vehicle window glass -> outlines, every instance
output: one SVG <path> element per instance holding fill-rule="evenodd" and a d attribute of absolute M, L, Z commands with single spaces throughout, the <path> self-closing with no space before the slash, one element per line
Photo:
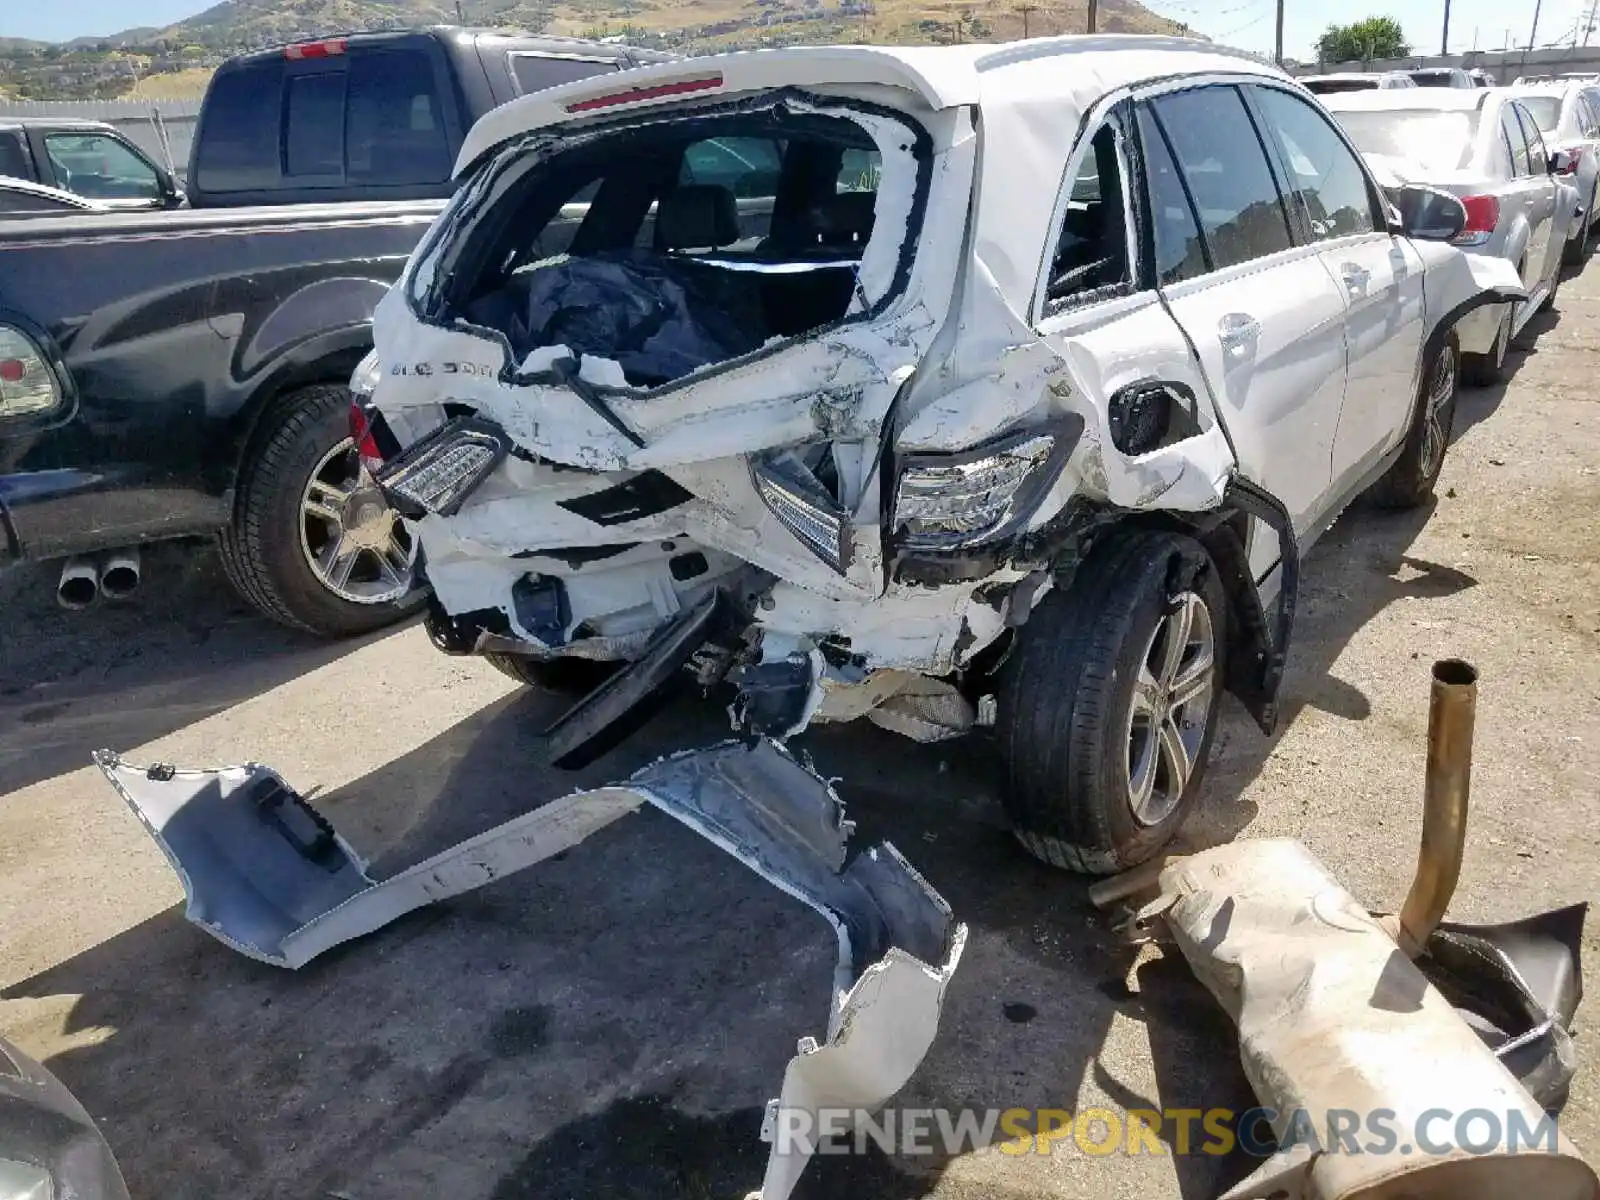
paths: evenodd
<path fill-rule="evenodd" d="M 1152 104 L 1167 134 L 1196 207 L 1214 267 L 1220 269 L 1282 251 L 1293 244 L 1283 203 L 1257 133 L 1238 91 L 1230 86 L 1211 86 L 1159 96 Z"/>
<path fill-rule="evenodd" d="M 1560 122 L 1562 103 L 1561 97 L 1556 95 L 1548 96 L 1529 96 L 1521 98 L 1519 102 L 1526 114 L 1530 114 L 1533 118 L 1537 129 L 1546 134 L 1556 129 Z"/>
<path fill-rule="evenodd" d="M 769 198 L 775 195 L 781 163 L 781 148 L 774 140 L 767 138 L 728 137 L 708 139 L 691 143 L 684 151 L 679 177 L 679 183 L 722 186 L 731 190 L 737 198 Z"/>
<path fill-rule="evenodd" d="M 349 63 L 345 147 L 348 182 L 369 185 L 415 185 L 446 182 L 451 175 L 452 158 L 431 59 L 425 52 L 416 50 L 361 52 Z"/>
<path fill-rule="evenodd" d="M 117 138 L 101 134 L 50 134 L 45 137 L 46 152 L 56 176 L 56 186 L 93 199 L 114 200 L 158 200 L 162 194 L 160 178 L 156 168 Z"/>
<path fill-rule="evenodd" d="M 0 213 L 80 212 L 85 210 L 67 202 L 50 197 L 8 188 L 0 185 Z"/>
<path fill-rule="evenodd" d="M 345 77 L 343 71 L 293 77 L 289 80 L 284 145 L 284 174 L 291 176 L 342 176 L 344 171 L 344 133 Z"/>
<path fill-rule="evenodd" d="M 1404 159 L 1420 165 L 1428 172 L 1464 170 L 1471 162 L 1478 126 L 1479 112 L 1413 110 L 1335 111 L 1335 117 L 1350 139 L 1363 154 Z"/>
<path fill-rule="evenodd" d="M 520 94 L 527 94 L 574 81 L 618 70 L 620 66 L 614 62 L 514 52 L 509 55 L 511 68 Z"/>
<path fill-rule="evenodd" d="M 1574 111 L 1576 123 L 1581 135 L 1587 138 L 1594 136 L 1595 127 L 1594 116 L 1587 97 L 1581 94 L 1574 97 Z"/>
<path fill-rule="evenodd" d="M 13 133 L 0 133 L 0 176 L 19 178 L 26 180 L 31 178 L 29 167 L 29 158 L 25 151 L 19 138 Z"/>
<path fill-rule="evenodd" d="M 268 61 L 223 71 L 215 78 L 205 98 L 196 157 L 195 185 L 203 191 L 232 192 L 276 187 L 281 177 L 279 142 L 280 99 L 284 69 L 283 61 Z"/>
<path fill-rule="evenodd" d="M 1131 281 L 1130 262 L 1122 165 L 1116 128 L 1108 123 L 1096 132 L 1072 182 L 1061 232 L 1053 255 L 1047 287 L 1047 302 L 1056 307 L 1091 293 Z"/>
<path fill-rule="evenodd" d="M 1519 103 L 1513 106 L 1521 123 L 1526 140 L 1529 166 L 1528 173 L 1535 175 L 1548 174 L 1549 155 L 1538 125 L 1525 106 Z"/>
<path fill-rule="evenodd" d="M 1140 105 L 1139 123 L 1153 235 L 1155 265 L 1159 284 L 1165 286 L 1204 274 L 1208 269 L 1200 228 L 1162 130 L 1148 109 Z"/>
<path fill-rule="evenodd" d="M 847 149 L 843 152 L 840 169 L 835 186 L 836 194 L 863 192 L 876 193 L 881 176 L 881 154 L 878 150 Z"/>
<path fill-rule="evenodd" d="M 1502 112 L 1502 127 L 1511 157 L 1513 176 L 1525 176 L 1532 173 L 1526 141 L 1516 117 L 1514 105 L 1507 105 Z"/>
<path fill-rule="evenodd" d="M 1297 194 L 1309 218 L 1313 238 L 1326 239 L 1373 232 L 1376 227 L 1372 197 L 1363 168 L 1325 116 L 1304 101 L 1284 91 L 1259 86 L 1252 89 L 1268 131 L 1277 142 L 1288 177 L 1286 191 Z"/>

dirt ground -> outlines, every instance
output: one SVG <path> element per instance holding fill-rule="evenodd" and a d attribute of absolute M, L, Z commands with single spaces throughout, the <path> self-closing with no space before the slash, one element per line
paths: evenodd
<path fill-rule="evenodd" d="M 616 778 L 665 750 L 725 736 L 725 717 L 693 706 L 666 713 L 625 749 L 573 776 L 545 768 L 537 733 L 552 711 L 482 664 L 439 656 L 416 628 L 334 647 L 283 633 L 233 599 L 209 558 L 172 550 L 149 556 L 145 589 L 134 604 L 73 617 L 53 606 L 53 578 L 12 571 L 0 588 L 0 1030 L 52 1067 L 101 1122 L 137 1200 L 647 1197 L 723 1200 L 757 1186 L 765 1153 L 756 1131 L 797 1037 L 823 1033 L 834 947 L 824 923 L 664 816 L 635 814 L 552 863 L 417 915 L 292 974 L 245 960 L 184 922 L 179 885 L 134 818 L 87 763 L 95 747 L 199 766 L 256 760 L 275 765 L 383 868 L 577 787 Z M 1413 870 L 1419 830 L 1429 663 L 1464 656 L 1481 669 L 1469 854 L 1452 916 L 1497 920 L 1596 896 L 1600 853 L 1600 265 L 1567 283 L 1508 387 L 1465 393 L 1435 511 L 1399 517 L 1352 510 L 1309 557 L 1279 736 L 1268 741 L 1234 705 L 1219 736 L 1201 810 L 1182 835 L 1192 847 L 1242 834 L 1298 836 L 1367 904 L 1397 904 Z M 866 726 L 808 735 L 804 742 L 839 786 L 863 837 L 890 837 L 972 927 L 935 1046 L 900 1102 L 918 1108 L 1250 1107 L 1230 1024 L 1179 963 L 1119 948 L 1085 899 L 1085 882 L 1038 866 L 1015 849 L 998 810 L 993 763 L 979 744 L 920 748 Z M 825 1158 L 813 1162 L 799 1196 L 1201 1200 L 1246 1174 L 1245 1157 L 1085 1155 L 1066 1145 L 1051 1154 Z M 1562 1128 L 1600 1164 L 1594 998 L 1580 1013 L 1580 1071 Z M 1600 919 L 1585 940 L 1590 963 L 1600 962 Z"/>

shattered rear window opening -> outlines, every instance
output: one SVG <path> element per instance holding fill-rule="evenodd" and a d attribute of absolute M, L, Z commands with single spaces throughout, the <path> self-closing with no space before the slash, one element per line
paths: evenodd
<path fill-rule="evenodd" d="M 932 160 L 928 135 L 898 113 L 788 94 L 562 137 L 538 131 L 506 147 L 479 167 L 419 258 L 407 290 L 419 320 L 495 339 L 505 347 L 518 380 L 555 373 L 559 362 L 582 364 L 574 373 L 593 388 L 661 388 L 707 366 L 742 357 L 858 316 L 875 314 L 903 286 Z"/>

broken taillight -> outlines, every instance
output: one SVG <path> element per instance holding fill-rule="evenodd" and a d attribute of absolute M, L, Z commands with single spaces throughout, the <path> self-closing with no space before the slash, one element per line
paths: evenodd
<path fill-rule="evenodd" d="M 1461 197 L 1468 218 L 1461 232 L 1451 241 L 1457 245 L 1482 245 L 1488 241 L 1497 227 L 1500 213 L 1499 199 L 1491 194 Z"/>
<path fill-rule="evenodd" d="M 362 465 L 374 474 L 384 465 L 384 459 L 377 442 L 372 425 L 364 405 L 359 399 L 351 403 L 349 414 L 349 434 L 358 452 Z"/>
<path fill-rule="evenodd" d="M 723 86 L 723 75 L 717 74 L 661 83 L 656 85 L 632 88 L 571 103 L 565 106 L 565 111 L 575 114 L 624 105 L 718 89 Z"/>

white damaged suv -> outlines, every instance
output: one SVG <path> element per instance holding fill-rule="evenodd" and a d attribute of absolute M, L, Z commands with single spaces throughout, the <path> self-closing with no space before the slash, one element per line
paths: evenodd
<path fill-rule="evenodd" d="M 678 684 L 732 684 L 736 724 L 782 739 L 815 722 L 863 718 L 923 741 L 993 726 L 1010 774 L 1005 799 L 1022 843 L 1050 863 L 1100 874 L 1148 859 L 1174 834 L 1196 792 L 1226 690 L 1270 729 L 1290 631 L 1300 556 L 1360 492 L 1402 507 L 1427 501 L 1449 442 L 1459 360 L 1453 325 L 1472 308 L 1525 297 L 1513 266 L 1449 246 L 1467 219 L 1459 200 L 1421 187 L 1384 192 L 1312 96 L 1270 65 L 1202 43 L 1146 37 L 1090 37 L 930 49 L 850 47 L 762 51 L 675 62 L 578 82 L 525 97 L 481 119 L 461 152 L 458 191 L 376 314 L 374 355 L 356 373 L 353 424 L 371 482 L 411 525 L 433 593 L 427 629 L 441 650 L 485 655 L 519 680 L 580 697 L 549 733 L 557 763 L 587 761 Z"/>

